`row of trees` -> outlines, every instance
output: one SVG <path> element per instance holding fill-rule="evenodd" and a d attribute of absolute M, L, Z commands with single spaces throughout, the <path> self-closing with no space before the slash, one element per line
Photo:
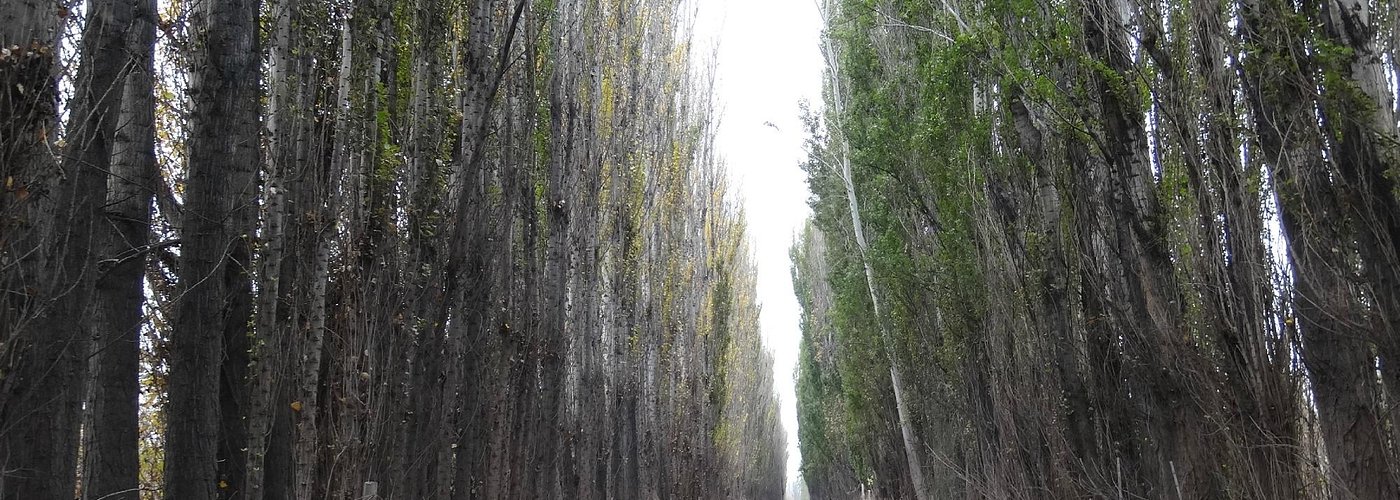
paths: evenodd
<path fill-rule="evenodd" d="M 815 218 L 793 250 L 795 285 L 804 310 L 798 393 L 803 474 L 815 498 L 849 498 L 867 491 L 888 498 L 1393 498 L 1400 487 L 1400 192 L 1396 188 L 1397 4 L 1386 0 L 1042 0 L 958 1 L 833 0 L 825 2 L 827 73 L 824 115 L 809 117 L 809 177 Z"/>
<path fill-rule="evenodd" d="M 0 496 L 6 499 L 117 498 L 535 498 L 778 497 L 783 491 L 784 446 L 768 357 L 759 341 L 753 265 L 712 144 L 714 121 L 706 72 L 692 58 L 686 8 L 669 0 L 266 0 L 89 0 L 83 7 L 42 0 L 13 0 L 0 5 L 0 421 Z"/>

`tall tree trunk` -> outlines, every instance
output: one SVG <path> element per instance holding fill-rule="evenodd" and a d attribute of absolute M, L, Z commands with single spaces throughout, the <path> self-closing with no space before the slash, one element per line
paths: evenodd
<path fill-rule="evenodd" d="M 1316 111 L 1315 63 L 1307 54 L 1308 39 L 1290 30 L 1289 20 L 1298 14 L 1289 6 L 1251 0 L 1241 1 L 1244 39 L 1251 51 L 1245 64 L 1246 93 L 1253 111 L 1262 151 L 1276 175 L 1281 217 L 1288 248 L 1294 284 L 1292 302 L 1302 340 L 1302 358 L 1310 376 L 1327 460 L 1327 487 L 1334 498 L 1390 498 L 1396 489 L 1390 477 L 1379 403 L 1379 389 L 1366 329 L 1358 320 L 1366 317 L 1364 302 L 1352 285 L 1355 268 L 1351 259 L 1357 240 L 1348 222 L 1323 151 L 1325 144 Z"/>
<path fill-rule="evenodd" d="M 1395 99 L 1390 80 L 1395 54 L 1382 50 L 1380 21 L 1400 18 L 1400 11 L 1393 2 L 1370 2 L 1363 0 L 1329 0 L 1322 3 L 1321 22 L 1328 40 L 1350 50 L 1347 56 L 1334 63 L 1340 81 L 1327 82 L 1324 113 L 1329 124 L 1329 146 L 1341 176 L 1335 181 L 1343 194 L 1341 200 L 1346 214 L 1356 219 L 1357 243 L 1362 261 L 1363 292 L 1371 304 L 1367 326 L 1374 342 L 1379 345 L 1387 399 L 1390 439 L 1395 441 L 1400 431 L 1400 362 L 1400 192 L 1396 192 L 1397 134 Z M 1390 483 L 1381 494 L 1396 494 L 1400 471 L 1392 471 Z M 1399 443 L 1392 442 L 1388 451 L 1391 467 L 1395 467 Z M 1382 11 L 1372 12 L 1372 3 Z"/>
<path fill-rule="evenodd" d="M 306 111 L 294 109 L 297 103 L 291 93 L 300 89 L 301 78 L 292 78 L 297 59 L 293 55 L 293 43 L 305 41 L 299 37 L 293 38 L 293 19 L 300 6 L 296 0 L 275 1 L 271 17 L 275 30 L 272 35 L 269 60 L 269 93 L 266 111 L 266 126 L 269 146 L 264 171 L 264 210 L 260 235 L 263 243 L 258 265 L 258 294 L 254 313 L 251 355 L 254 371 L 249 381 L 248 441 L 244 483 L 241 490 L 245 500 L 261 500 L 266 496 L 265 467 L 273 423 L 282 408 L 274 408 L 274 395 L 278 392 L 291 357 L 285 355 L 287 346 L 284 333 L 289 329 L 280 322 L 284 249 L 287 241 L 285 225 L 289 184 L 286 180 L 296 158 L 296 137 L 300 130 L 293 118 Z"/>
<path fill-rule="evenodd" d="M 71 118 L 60 172 L 50 190 L 52 204 L 30 216 L 45 219 L 36 242 L 41 267 L 20 295 L 28 295 L 30 286 L 39 294 L 30 324 L 4 327 L 17 329 L 18 339 L 5 338 L 9 355 L 23 356 L 19 366 L 5 370 L 5 399 L 0 405 L 0 424 L 4 424 L 3 463 L 6 469 L 19 472 L 0 483 L 0 494 L 7 498 L 70 498 L 75 488 L 81 405 L 87 365 L 90 307 L 97 272 L 92 253 L 92 236 L 101 215 L 116 123 L 120 114 L 126 46 L 123 32 L 129 27 L 133 13 L 131 2 L 95 0 L 89 3 L 70 113 Z M 38 144 L 46 142 L 50 107 L 45 105 L 53 82 L 48 63 L 56 50 L 44 28 L 57 13 L 42 2 L 22 2 L 0 11 L 4 24 L 18 23 L 0 34 L 9 50 L 4 62 L 10 112 L 29 105 L 31 114 L 6 117 L 35 128 L 14 130 L 23 138 L 3 147 L 20 149 L 30 145 L 28 137 L 36 137 Z M 47 176 L 41 171 L 5 173 L 8 194 L 23 202 L 19 189 L 42 191 L 36 181 Z M 8 161 L 25 161 L 22 156 Z"/>
<path fill-rule="evenodd" d="M 294 472 L 293 493 L 294 498 L 312 498 L 330 493 L 317 489 L 327 487 L 320 469 L 321 447 L 333 445 L 321 441 L 321 422 L 331 422 L 321 399 L 322 369 L 328 309 L 327 298 L 331 239 L 339 218 L 360 225 L 371 223 L 364 217 L 356 215 L 362 205 L 366 179 L 342 184 L 341 180 L 360 175 L 355 166 L 361 157 L 354 152 L 355 125 L 351 94 L 353 71 L 354 14 L 358 9 L 352 6 L 335 18 L 340 22 L 339 65 L 334 106 L 335 117 L 328 170 L 320 171 L 314 167 L 318 162 L 303 164 L 299 174 L 301 180 L 296 190 L 298 214 L 296 242 L 299 254 L 294 289 L 303 294 L 295 319 L 292 370 L 295 382 L 291 387 L 295 407 L 293 455 Z M 351 240 L 341 244 L 348 248 L 359 243 Z"/>
<path fill-rule="evenodd" d="M 95 318 L 94 392 L 90 410 L 92 425 L 85 456 L 83 498 L 129 500 L 138 498 L 138 453 L 139 355 L 141 334 L 146 323 L 144 278 L 149 245 L 151 214 L 157 165 L 155 155 L 153 54 L 158 10 L 155 0 L 132 1 L 135 8 L 129 42 L 130 68 L 125 81 L 121 115 L 116 133 L 108 188 L 106 222 L 101 230 L 103 259 L 99 264 Z"/>
<path fill-rule="evenodd" d="M 1267 251 L 1261 202 L 1263 187 L 1257 187 L 1258 163 L 1241 160 L 1240 151 L 1245 142 L 1238 132 L 1240 108 L 1235 94 L 1242 84 L 1228 61 L 1237 44 L 1226 31 L 1230 16 L 1219 2 L 1194 1 L 1190 15 L 1196 31 L 1195 60 L 1202 79 L 1200 88 L 1205 90 L 1205 150 L 1210 181 L 1218 199 L 1217 209 L 1223 228 L 1207 237 L 1224 236 L 1228 258 L 1216 272 L 1222 273 L 1220 289 L 1212 299 L 1224 304 L 1225 318 L 1216 328 L 1236 411 L 1233 417 L 1252 468 L 1240 468 L 1248 491 L 1266 497 L 1283 497 L 1301 490 L 1305 479 L 1300 458 L 1290 448 L 1301 442 L 1297 401 L 1299 390 L 1282 330 L 1274 326 L 1278 316 L 1270 271 L 1274 263 Z"/>
<path fill-rule="evenodd" d="M 297 406 L 295 456 L 296 474 L 294 498 L 315 498 L 318 481 L 317 468 L 319 456 L 319 436 L 318 419 L 322 410 L 319 395 L 323 345 L 325 337 L 326 317 L 326 292 L 329 270 L 329 245 L 323 232 L 315 231 L 314 243 L 310 273 L 309 308 L 302 332 L 300 356 L 295 364 L 300 367 L 296 396 Z"/>
<path fill-rule="evenodd" d="M 17 461 L 32 447 L 27 445 L 17 448 L 26 432 L 13 433 L 9 430 L 21 422 L 19 416 L 30 414 L 34 408 L 23 408 L 32 389 L 29 375 L 16 375 L 26 370 L 29 348 L 33 342 L 26 337 L 27 327 L 39 303 L 33 278 L 37 275 L 37 247 L 45 225 L 42 219 L 47 204 L 40 203 L 55 169 L 52 154 L 58 99 L 55 59 L 61 19 L 52 12 L 52 4 L 44 0 L 18 0 L 0 4 L 0 50 L 0 112 L 0 137 L 6 138 L 0 148 L 0 295 L 0 378 L 0 466 L 9 467 L 11 456 Z"/>
<path fill-rule="evenodd" d="M 1201 381 L 1190 378 L 1207 371 L 1196 365 L 1200 357 L 1185 331 L 1184 305 L 1168 246 L 1168 233 L 1150 159 L 1145 113 L 1135 91 L 1133 55 L 1129 41 L 1133 24 L 1144 22 L 1128 0 L 1087 0 L 1083 19 L 1088 51 L 1111 71 L 1090 76 L 1102 132 L 1098 144 L 1108 199 L 1095 201 L 1103 204 L 1107 232 L 1103 234 L 1108 251 L 1103 257 L 1118 269 L 1105 277 L 1115 293 L 1104 298 L 1127 355 L 1145 370 L 1129 374 L 1129 393 L 1123 395 L 1136 401 L 1142 431 L 1147 434 L 1143 466 L 1151 496 L 1219 496 L 1218 477 L 1204 465 L 1217 462 L 1213 450 L 1196 430 L 1207 424 L 1207 406 L 1191 394 Z"/>
<path fill-rule="evenodd" d="M 1284 443 L 1297 443 L 1288 422 L 1294 417 L 1288 370 L 1271 356 L 1272 290 L 1268 272 L 1271 264 L 1265 250 L 1259 192 L 1250 185 L 1252 175 L 1242 163 L 1234 93 L 1239 84 L 1226 65 L 1228 55 L 1225 13 L 1217 2 L 1199 1 L 1178 9 L 1162 9 L 1152 2 L 1137 2 L 1144 50 L 1160 74 L 1153 95 L 1159 127 L 1157 148 L 1162 176 L 1164 185 L 1184 179 L 1187 191 L 1178 198 L 1186 218 L 1185 243 L 1197 251 L 1174 256 L 1187 279 L 1182 282 L 1201 324 L 1203 337 L 1215 340 L 1214 357 L 1205 359 L 1219 364 L 1222 377 L 1201 376 L 1192 388 L 1204 408 L 1228 408 L 1220 418 L 1237 437 L 1218 447 L 1222 458 L 1249 464 L 1220 474 L 1236 492 L 1276 497 L 1298 490 L 1301 478 Z"/>
<path fill-rule="evenodd" d="M 241 477 L 219 476 L 240 471 L 243 459 L 236 449 L 238 436 L 225 436 L 233 427 L 242 428 L 239 392 L 244 384 L 238 374 L 246 368 L 247 285 L 246 268 L 255 177 L 259 162 L 258 125 L 261 68 L 258 38 L 259 0 L 203 1 L 195 5 L 197 47 L 190 81 L 193 105 L 183 219 L 180 226 L 182 245 L 179 265 L 180 295 L 170 340 L 171 363 L 165 461 L 165 498 L 206 500 L 220 497 L 242 485 Z"/>

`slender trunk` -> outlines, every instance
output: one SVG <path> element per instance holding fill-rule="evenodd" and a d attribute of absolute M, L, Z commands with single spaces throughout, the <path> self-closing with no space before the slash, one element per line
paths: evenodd
<path fill-rule="evenodd" d="M 330 167 L 324 175 L 305 170 L 299 209 L 306 219 L 299 222 L 299 244 L 305 258 L 309 257 L 309 269 L 299 272 L 298 285 L 306 290 L 303 315 L 297 319 L 294 366 L 297 383 L 294 387 L 295 423 L 293 450 L 294 475 L 293 494 L 295 498 L 312 498 L 325 493 L 317 488 L 328 486 L 321 481 L 319 463 L 321 442 L 319 424 L 324 411 L 320 396 L 322 365 L 327 319 L 327 289 L 329 274 L 331 237 L 335 232 L 337 214 L 354 213 L 362 199 L 346 195 L 338 179 L 357 175 L 354 165 L 355 155 L 351 153 L 352 110 L 350 94 L 353 57 L 352 11 L 347 11 L 341 21 L 340 56 L 335 105 L 335 122 Z M 350 219 L 362 224 L 368 222 L 363 218 Z"/>
<path fill-rule="evenodd" d="M 241 229 L 227 250 L 227 262 L 223 270 L 224 285 L 227 295 L 223 336 L 223 356 L 219 372 L 220 400 L 217 460 L 218 493 L 220 499 L 238 499 L 242 494 L 241 486 L 246 484 L 246 458 L 248 447 L 247 420 L 251 395 L 249 382 L 251 341 L 249 324 L 252 317 L 253 303 L 251 272 L 253 268 L 251 239 L 256 222 L 253 213 L 255 205 L 251 186 L 245 195 L 239 195 L 241 207 L 235 207 L 228 218 L 230 225 Z M 256 186 L 257 158 L 249 158 L 251 165 L 247 172 L 236 174 L 232 185 Z"/>
<path fill-rule="evenodd" d="M 97 347 L 93 358 L 95 390 L 90 411 L 92 426 L 85 457 L 83 497 L 134 500 L 138 497 L 138 463 L 139 343 L 144 324 L 144 279 L 156 170 L 154 143 L 154 80 L 153 53 L 157 16 L 155 0 L 143 0 L 135 3 L 130 44 L 130 68 L 125 81 L 122 112 L 116 133 L 108 188 L 106 223 L 101 234 L 104 257 L 99 266 L 95 318 Z"/>
<path fill-rule="evenodd" d="M 296 158 L 294 138 L 300 130 L 296 123 L 288 123 L 301 112 L 292 109 L 295 104 L 290 94 L 301 80 L 290 80 L 290 68 L 296 61 L 292 53 L 292 18 L 298 7 L 296 0 L 280 0 L 274 5 L 272 17 L 276 30 L 273 36 L 269 66 L 269 83 L 271 87 L 266 114 L 269 143 L 268 160 L 264 170 L 264 207 L 262 237 L 264 244 L 258 266 L 259 287 L 253 323 L 252 360 L 255 371 L 249 381 L 248 444 L 246 456 L 246 475 L 242 490 L 245 500 L 261 500 L 266 493 L 264 482 L 268 442 L 276 412 L 273 408 L 274 396 L 281 381 L 278 375 L 290 360 L 284 353 L 286 345 L 282 333 L 287 330 L 278 322 L 281 292 L 282 262 L 287 239 L 284 226 L 287 211 L 286 176 Z"/>
<path fill-rule="evenodd" d="M 910 478 L 916 499 L 923 500 L 927 496 L 926 482 L 923 475 L 922 452 L 913 428 L 911 415 L 903 395 L 904 390 L 898 353 L 882 309 L 877 284 L 860 214 L 858 200 L 849 158 L 848 145 L 843 138 L 840 118 L 845 111 L 838 64 L 833 40 L 828 39 L 824 48 L 834 108 L 831 115 L 835 118 L 830 127 L 836 146 L 841 177 L 843 182 L 854 235 L 864 270 L 867 287 L 876 321 L 879 326 L 883 350 L 889 365 L 890 383 L 895 395 L 897 416 Z"/>
<path fill-rule="evenodd" d="M 433 390 L 445 347 L 439 332 L 437 310 L 443 284 L 437 280 L 441 268 L 437 235 L 443 225 L 438 215 L 447 195 L 443 180 L 448 175 L 438 152 L 447 127 L 446 120 L 439 118 L 444 94 L 450 91 L 437 88 L 445 73 L 443 59 L 429 48 L 441 49 L 440 44 L 424 43 L 418 47 L 421 51 L 415 59 L 414 86 L 415 98 L 421 108 L 410 117 L 416 140 L 411 150 L 415 185 L 409 216 L 409 258 L 407 267 L 416 279 L 411 293 L 420 298 L 412 305 L 411 316 L 420 319 L 410 330 L 416 333 L 414 341 L 403 344 L 410 367 L 402 375 L 403 393 L 402 443 L 396 444 L 395 455 L 390 471 L 394 481 L 390 488 L 394 494 L 425 499 L 437 455 L 424 450 L 431 443 L 438 401 Z M 449 9 L 429 0 L 419 0 L 423 36 L 446 41 Z"/>
<path fill-rule="evenodd" d="M 328 279 L 329 250 L 325 235 L 321 234 L 314 249 L 308 302 L 310 310 L 307 316 L 299 365 L 301 369 L 297 398 L 300 407 L 296 421 L 295 463 L 296 467 L 295 498 L 314 498 L 317 485 L 318 445 L 318 419 L 321 408 L 319 398 L 322 355 L 326 322 L 326 288 Z"/>

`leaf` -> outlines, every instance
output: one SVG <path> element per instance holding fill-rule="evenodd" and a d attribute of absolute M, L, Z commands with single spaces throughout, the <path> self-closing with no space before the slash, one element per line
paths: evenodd
<path fill-rule="evenodd" d="M 299 401 L 295 401 L 290 404 L 291 409 L 294 411 L 299 412 L 303 409 L 303 404 Z"/>

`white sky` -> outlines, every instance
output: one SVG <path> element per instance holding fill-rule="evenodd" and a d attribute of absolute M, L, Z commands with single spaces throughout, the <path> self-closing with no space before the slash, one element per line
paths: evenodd
<path fill-rule="evenodd" d="M 775 356 L 774 381 L 782 402 L 782 420 L 788 436 L 788 483 L 793 483 L 800 465 L 795 404 L 795 373 L 800 335 L 799 322 L 800 310 L 791 286 L 789 248 L 808 213 L 805 177 L 798 164 L 805 158 L 798 102 L 803 99 L 820 106 L 822 59 L 818 48 L 821 24 L 814 0 L 697 0 L 697 56 L 702 55 L 707 39 L 717 40 L 717 97 L 721 111 L 716 147 L 728 166 L 732 184 L 744 199 L 748 228 L 758 267 L 758 297 L 762 306 L 761 323 L 764 339 Z M 764 124 L 770 121 L 777 129 Z"/>

